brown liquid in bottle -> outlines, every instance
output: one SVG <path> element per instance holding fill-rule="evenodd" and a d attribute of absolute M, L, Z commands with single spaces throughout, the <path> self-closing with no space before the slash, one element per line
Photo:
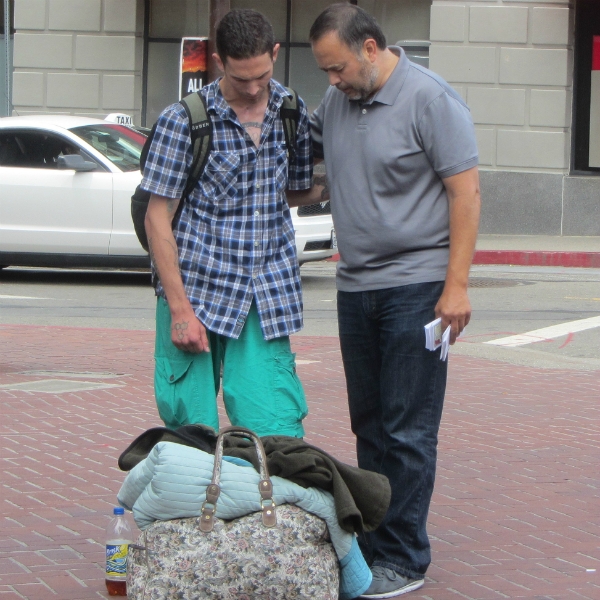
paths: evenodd
<path fill-rule="evenodd" d="M 127 596 L 126 585 L 126 581 L 117 581 L 106 579 L 105 581 L 107 590 L 110 596 Z"/>

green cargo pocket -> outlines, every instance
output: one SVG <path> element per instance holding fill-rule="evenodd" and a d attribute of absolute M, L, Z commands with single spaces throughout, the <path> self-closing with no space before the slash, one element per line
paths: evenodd
<path fill-rule="evenodd" d="M 303 436 L 303 428 L 301 422 L 308 413 L 308 409 L 305 394 L 299 378 L 296 373 L 295 354 L 287 352 L 275 356 L 275 388 L 277 419 L 278 426 L 281 431 L 277 434 L 299 437 Z"/>
<path fill-rule="evenodd" d="M 155 392 L 158 411 L 167 428 L 175 429 L 185 424 L 195 423 L 194 406 L 198 391 L 193 373 L 189 372 L 194 356 L 187 358 L 172 359 L 161 357 L 156 357 L 155 380 Z"/>

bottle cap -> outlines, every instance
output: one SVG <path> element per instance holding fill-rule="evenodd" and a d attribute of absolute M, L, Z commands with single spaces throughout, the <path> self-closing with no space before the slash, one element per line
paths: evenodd
<path fill-rule="evenodd" d="M 124 509 L 121 507 L 115 507 L 113 510 L 113 514 L 116 515 L 124 515 Z"/>

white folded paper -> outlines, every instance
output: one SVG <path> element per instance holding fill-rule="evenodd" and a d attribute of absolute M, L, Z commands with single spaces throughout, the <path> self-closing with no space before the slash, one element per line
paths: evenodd
<path fill-rule="evenodd" d="M 425 325 L 426 344 L 425 345 L 428 350 L 432 351 L 437 350 L 441 345 L 440 360 L 446 360 L 448 353 L 451 328 L 449 324 L 442 334 L 441 321 L 441 317 Z"/>
<path fill-rule="evenodd" d="M 440 360 L 445 360 L 447 359 L 450 342 L 450 338 L 451 328 L 449 324 L 444 332 L 442 336 L 442 342 L 441 347 Z"/>

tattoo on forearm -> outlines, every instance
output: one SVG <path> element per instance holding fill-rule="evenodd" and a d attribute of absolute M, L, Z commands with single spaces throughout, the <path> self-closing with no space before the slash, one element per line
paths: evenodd
<path fill-rule="evenodd" d="M 148 236 L 149 253 L 151 261 L 157 274 L 159 279 L 161 279 L 161 271 L 157 262 L 156 257 L 154 246 L 154 238 Z M 181 273 L 180 268 L 178 257 L 178 251 L 176 243 L 172 240 L 164 238 L 164 240 L 172 251 L 173 264 L 176 269 L 178 273 Z"/>
<path fill-rule="evenodd" d="M 153 241 L 152 237 L 148 236 L 148 240 L 149 252 L 150 258 L 152 263 L 155 264 L 155 258 L 153 248 Z"/>
<path fill-rule="evenodd" d="M 160 280 L 160 274 L 154 251 L 154 241 L 152 237 L 148 236 L 149 256 L 150 254 L 151 264 L 153 265 L 159 280 Z"/>
<path fill-rule="evenodd" d="M 169 246 L 170 246 L 173 253 L 173 264 L 179 273 L 180 271 L 180 267 L 178 257 L 178 249 L 176 244 L 173 239 L 173 241 L 165 238 L 165 240 Z"/>
<path fill-rule="evenodd" d="M 188 322 L 183 322 L 179 323 L 175 323 L 172 328 L 174 330 L 177 332 L 177 337 L 180 341 L 181 340 L 185 337 L 185 333 L 184 332 L 188 327 Z"/>

